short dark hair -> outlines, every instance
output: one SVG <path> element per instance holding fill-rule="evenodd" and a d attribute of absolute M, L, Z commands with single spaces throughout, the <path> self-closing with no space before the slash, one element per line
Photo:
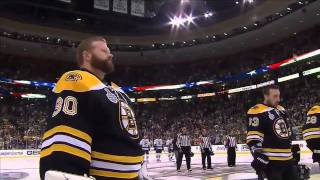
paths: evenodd
<path fill-rule="evenodd" d="M 271 89 L 275 89 L 279 90 L 281 88 L 277 85 L 270 85 L 265 87 L 264 87 L 262 91 L 263 95 L 269 95 L 269 93 Z"/>
<path fill-rule="evenodd" d="M 78 65 L 82 65 L 83 63 L 83 59 L 82 54 L 84 51 L 88 51 L 91 47 L 92 43 L 96 41 L 102 41 L 106 42 L 106 39 L 104 37 L 100 36 L 92 36 L 94 37 L 90 37 L 83 40 L 81 42 L 77 48 L 76 58 Z"/>

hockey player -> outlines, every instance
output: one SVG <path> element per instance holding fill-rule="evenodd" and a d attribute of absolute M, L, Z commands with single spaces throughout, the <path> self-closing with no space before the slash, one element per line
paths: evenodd
<path fill-rule="evenodd" d="M 148 136 L 144 136 L 144 137 L 140 142 L 140 146 L 141 146 L 143 151 L 145 155 L 145 158 L 144 158 L 147 163 L 149 159 L 150 143 L 150 142 L 148 138 L 146 137 Z"/>
<path fill-rule="evenodd" d="M 263 89 L 264 101 L 262 104 L 258 104 L 248 110 L 247 134 L 247 143 L 253 155 L 254 159 L 252 163 L 253 168 L 256 170 L 258 175 L 264 173 L 269 180 L 294 180 L 297 178 L 297 174 L 293 166 L 291 146 L 291 128 L 288 121 L 289 121 L 287 113 L 284 108 L 279 105 L 280 99 L 280 92 L 279 87 L 274 84 Z"/>
<path fill-rule="evenodd" d="M 136 179 L 143 160 L 143 154 L 139 142 L 139 135 L 134 114 L 130 105 L 130 100 L 125 93 L 112 83 L 103 83 L 104 76 L 112 72 L 114 68 L 112 60 L 113 55 L 110 52 L 105 39 L 102 37 L 91 37 L 81 42 L 77 50 L 77 61 L 81 70 L 70 71 L 63 74 L 53 90 L 53 101 L 50 115 L 48 118 L 46 130 L 44 134 L 40 156 L 40 173 L 41 179 L 45 179 L 45 175 L 47 171 L 52 170 L 82 176 L 85 174 L 94 177 L 98 180 L 113 179 Z"/>
<path fill-rule="evenodd" d="M 314 106 L 308 111 L 307 116 L 307 120 L 303 127 L 303 139 L 306 140 L 307 144 L 307 146 L 313 153 L 312 157 L 313 161 L 314 162 L 318 162 L 320 167 L 320 106 L 318 105 L 316 106 Z"/>
<path fill-rule="evenodd" d="M 163 150 L 163 146 L 164 146 L 163 142 L 161 138 L 158 138 L 154 140 L 154 148 L 156 152 L 156 156 L 157 162 L 160 162 L 161 161 L 160 157 L 161 159 L 161 154 Z"/>
<path fill-rule="evenodd" d="M 173 158 L 174 156 L 173 141 L 174 140 L 170 138 L 166 141 L 166 145 L 168 149 L 168 155 L 169 161 L 173 161 L 175 159 Z"/>

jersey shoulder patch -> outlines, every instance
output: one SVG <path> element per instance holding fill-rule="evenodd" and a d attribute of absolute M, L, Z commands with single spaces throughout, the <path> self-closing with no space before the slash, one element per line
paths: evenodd
<path fill-rule="evenodd" d="M 308 112 L 307 115 L 320 114 L 320 107 L 318 104 L 317 106 L 313 106 Z"/>
<path fill-rule="evenodd" d="M 269 110 L 270 109 L 269 107 L 262 104 L 258 104 L 254 106 L 248 110 L 247 114 L 260 114 Z"/>
<path fill-rule="evenodd" d="M 102 89 L 106 87 L 97 77 L 92 74 L 88 72 L 79 70 L 74 70 L 76 71 L 70 71 L 63 74 L 57 83 L 54 89 L 53 90 L 54 93 L 60 93 L 63 91 L 67 90 L 77 92 L 89 92 L 87 91 Z"/>

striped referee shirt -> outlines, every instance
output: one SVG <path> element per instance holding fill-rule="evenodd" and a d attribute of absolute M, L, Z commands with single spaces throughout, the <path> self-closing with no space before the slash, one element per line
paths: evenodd
<path fill-rule="evenodd" d="M 237 145 L 236 138 L 232 136 L 226 136 L 225 145 L 225 146 L 230 147 L 236 147 Z"/>
<path fill-rule="evenodd" d="M 210 137 L 205 136 L 201 136 L 200 139 L 200 148 L 202 149 L 207 148 L 211 148 L 211 141 Z"/>
<path fill-rule="evenodd" d="M 191 146 L 191 144 L 190 137 L 188 135 L 184 135 L 182 134 L 180 135 L 179 135 L 177 139 L 177 143 L 176 143 L 178 147 L 179 148 L 184 147 Z"/>

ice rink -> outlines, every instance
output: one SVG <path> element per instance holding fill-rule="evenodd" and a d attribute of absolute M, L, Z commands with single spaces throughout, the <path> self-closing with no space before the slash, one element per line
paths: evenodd
<path fill-rule="evenodd" d="M 173 180 L 177 179 L 190 180 L 206 179 L 219 180 L 228 180 L 243 179 L 247 180 L 252 179 L 256 179 L 256 176 L 253 170 L 250 166 L 251 158 L 250 154 L 247 152 L 237 152 L 237 160 L 236 167 L 228 167 L 226 161 L 226 153 L 219 153 L 215 154 L 212 158 L 213 164 L 213 170 L 202 171 L 201 166 L 201 159 L 200 154 L 196 154 L 192 159 L 192 166 L 193 172 L 189 174 L 186 170 L 185 160 L 182 165 L 182 172 L 178 174 L 176 172 L 175 163 L 168 160 L 168 157 L 166 153 L 163 153 L 161 157 L 161 162 L 156 162 L 154 153 L 150 154 L 149 162 L 147 166 L 149 176 L 154 179 L 163 180 L 168 179 Z M 28 180 L 40 180 L 38 172 L 39 164 L 38 165 L 39 157 L 30 157 L 14 157 L 6 158 L 2 157 L 0 160 L 0 180 L 15 180 L 19 179 Z M 320 175 L 319 166 L 315 164 L 312 164 L 311 153 L 303 153 L 301 156 L 301 164 L 307 164 L 311 169 L 311 180 L 320 179 Z"/>

